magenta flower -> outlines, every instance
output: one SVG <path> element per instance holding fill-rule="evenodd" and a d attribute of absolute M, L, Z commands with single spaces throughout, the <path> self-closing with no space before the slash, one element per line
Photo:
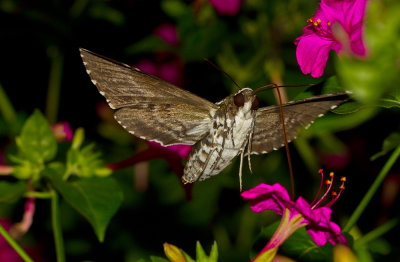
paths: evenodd
<path fill-rule="evenodd" d="M 274 256 L 279 246 L 299 228 L 305 227 L 308 233 L 315 243 L 319 246 L 325 245 L 327 241 L 334 245 L 339 244 L 347 245 L 346 238 L 342 235 L 340 227 L 335 223 L 330 221 L 332 211 L 330 207 L 338 198 L 344 189 L 345 178 L 342 178 L 342 183 L 339 194 L 334 194 L 333 198 L 329 203 L 324 206 L 320 206 L 322 201 L 326 198 L 331 189 L 333 180 L 333 173 L 331 173 L 331 179 L 327 181 L 328 188 L 322 198 L 317 201 L 315 200 L 310 205 L 304 198 L 300 197 L 295 201 L 291 200 L 287 191 L 283 186 L 277 183 L 273 185 L 261 184 L 253 188 L 242 193 L 242 197 L 251 201 L 251 209 L 255 212 L 260 212 L 266 210 L 271 210 L 282 216 L 281 223 L 270 240 L 260 253 L 255 257 L 253 261 L 265 259 L 265 256 Z M 322 170 L 320 170 L 321 176 L 323 176 Z"/>
<path fill-rule="evenodd" d="M 28 231 L 32 224 L 35 211 L 35 199 L 31 197 L 27 197 L 25 204 L 25 208 L 23 216 L 21 222 L 12 224 L 10 220 L 6 219 L 0 218 L 0 223 L 13 239 L 19 240 Z M 1 234 L 0 236 L 0 261 L 7 261 L 14 262 L 24 261 L 13 248 L 7 242 Z M 24 250 L 31 256 L 33 256 L 35 261 L 43 261 L 36 247 L 34 250 L 33 248 L 23 247 Z"/>
<path fill-rule="evenodd" d="M 68 122 L 58 122 L 55 124 L 51 126 L 52 130 L 57 141 L 57 142 L 72 141 L 73 137 L 73 131 L 71 127 Z"/>
<path fill-rule="evenodd" d="M 148 73 L 159 77 L 170 83 L 180 86 L 183 82 L 182 73 L 183 69 L 182 64 L 179 60 L 175 59 L 158 63 L 157 64 L 149 60 L 145 59 L 146 60 L 142 60 L 134 66 L 141 70 Z"/>
<path fill-rule="evenodd" d="M 308 75 L 310 72 L 312 77 L 319 77 L 323 75 L 324 70 L 330 50 L 334 50 L 338 55 L 345 49 L 348 53 L 350 50 L 355 54 L 361 56 L 366 56 L 366 50 L 362 39 L 363 29 L 363 22 L 367 0 L 322 0 L 318 9 L 313 17 L 307 20 L 309 24 L 303 28 L 303 35 L 295 39 L 295 44 L 297 45 L 296 56 L 299 64 L 303 73 Z M 340 25 L 346 36 L 338 38 L 335 34 L 333 28 Z"/>
<path fill-rule="evenodd" d="M 235 16 L 239 12 L 241 5 L 242 0 L 209 0 L 211 4 L 218 14 L 223 15 Z"/>
<path fill-rule="evenodd" d="M 169 24 L 161 24 L 154 30 L 154 34 L 159 37 L 165 42 L 170 45 L 175 46 L 179 44 L 179 38 L 177 30 L 175 25 Z"/>

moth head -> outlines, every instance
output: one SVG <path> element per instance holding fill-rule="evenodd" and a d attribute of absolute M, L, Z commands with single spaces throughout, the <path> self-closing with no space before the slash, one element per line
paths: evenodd
<path fill-rule="evenodd" d="M 237 93 L 233 95 L 233 102 L 238 108 L 242 108 L 242 107 L 247 111 L 251 110 L 255 110 L 258 107 L 259 103 L 257 96 L 253 94 L 253 90 L 248 88 L 243 88 L 245 89 L 242 89 Z"/>

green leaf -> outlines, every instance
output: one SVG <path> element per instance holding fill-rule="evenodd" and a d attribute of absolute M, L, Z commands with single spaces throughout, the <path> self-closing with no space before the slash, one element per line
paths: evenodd
<path fill-rule="evenodd" d="M 199 262 L 216 262 L 218 258 L 218 254 L 216 242 L 215 241 L 213 245 L 210 254 L 210 256 L 207 256 L 204 250 L 199 241 L 197 241 L 196 244 L 196 261 Z"/>
<path fill-rule="evenodd" d="M 126 52 L 131 55 L 134 54 L 150 52 L 161 51 L 170 51 L 171 47 L 165 43 L 162 39 L 156 36 L 149 36 L 133 44 L 126 48 Z"/>
<path fill-rule="evenodd" d="M 209 260 L 212 261 L 218 261 L 218 248 L 217 243 L 215 240 L 214 243 L 210 252 Z"/>
<path fill-rule="evenodd" d="M 13 155 L 8 155 L 9 159 L 13 162 L 17 164 L 13 166 L 13 171 L 12 175 L 18 179 L 23 180 L 33 178 L 33 180 L 35 180 L 39 178 L 40 171 L 44 168 L 44 164 L 40 163 L 32 162 L 22 157 L 15 156 Z"/>
<path fill-rule="evenodd" d="M 72 146 L 67 153 L 67 169 L 63 178 L 66 179 L 72 174 L 76 175 L 80 177 L 91 177 L 96 176 L 101 177 L 105 177 L 111 174 L 113 172 L 104 166 L 103 162 L 100 158 L 101 154 L 98 152 L 94 152 L 94 144 L 89 144 L 91 145 L 86 146 L 81 149 L 77 146 Z"/>
<path fill-rule="evenodd" d="M 393 132 L 384 140 L 382 146 L 382 150 L 379 152 L 373 155 L 371 158 L 372 161 L 386 154 L 395 148 L 400 144 L 400 133 L 398 132 Z"/>
<path fill-rule="evenodd" d="M 5 181 L 1 181 L 0 184 L 0 202 L 3 203 L 12 203 L 16 201 L 23 196 L 24 193 L 28 191 L 28 187 L 27 183 L 21 181 L 19 182 L 13 183 Z"/>
<path fill-rule="evenodd" d="M 359 102 L 347 102 L 332 110 L 333 113 L 340 114 L 348 114 L 356 112 L 360 110 L 362 106 Z"/>
<path fill-rule="evenodd" d="M 197 241 L 196 244 L 196 261 L 201 262 L 207 262 L 208 260 L 208 258 L 204 250 L 199 241 Z"/>
<path fill-rule="evenodd" d="M 192 11 L 187 4 L 180 0 L 165 0 L 161 2 L 161 7 L 166 14 L 173 18 L 178 19 L 187 16 L 187 15 L 192 13 Z"/>
<path fill-rule="evenodd" d="M 305 98 L 323 94 L 327 94 L 343 92 L 345 91 L 342 86 L 338 80 L 336 76 L 332 76 L 324 81 L 315 85 L 308 87 L 305 91 L 300 93 L 296 96 L 294 100 L 303 99 Z"/>
<path fill-rule="evenodd" d="M 161 257 L 151 256 L 150 257 L 151 262 L 170 262 L 170 261 L 166 259 Z"/>
<path fill-rule="evenodd" d="M 97 19 L 102 19 L 111 23 L 117 26 L 120 26 L 124 24 L 126 19 L 125 18 L 124 13 L 118 10 L 100 2 L 96 2 L 98 3 L 91 5 L 89 9 L 88 10 L 89 15 L 94 18 Z"/>
<path fill-rule="evenodd" d="M 390 97 L 386 98 L 382 98 L 380 102 L 379 101 L 379 106 L 383 107 L 384 108 L 400 108 L 400 100 L 394 97 Z"/>
<path fill-rule="evenodd" d="M 293 258 L 298 261 L 332 261 L 333 253 L 333 246 L 328 243 L 321 247 L 317 246 L 306 231 L 304 227 L 298 230 L 288 239 L 285 242 L 280 248 L 279 252 Z"/>
<path fill-rule="evenodd" d="M 72 182 L 64 181 L 61 179 L 62 175 L 50 169 L 46 169 L 46 174 L 56 189 L 62 196 L 67 203 L 68 203 L 89 221 L 93 228 L 100 242 L 103 242 L 106 229 L 110 221 L 122 203 L 123 197 L 121 190 L 116 182 L 110 178 L 90 178 L 77 180 Z"/>
<path fill-rule="evenodd" d="M 346 55 L 341 55 L 341 57 L 335 57 L 337 75 L 340 77 L 341 81 L 346 87 L 354 92 L 353 96 L 359 101 L 365 104 L 376 104 L 382 95 L 398 90 L 398 85 L 400 78 L 398 63 L 398 55 L 400 52 L 400 45 L 398 44 L 400 23 L 400 16 L 398 15 L 400 10 L 400 4 L 395 1 L 390 7 L 371 0 L 368 4 L 364 33 L 367 40 L 367 48 L 368 56 L 361 58 L 357 58 L 356 56 L 346 57 Z"/>
<path fill-rule="evenodd" d="M 52 159 L 55 157 L 57 150 L 57 143 L 54 136 L 52 131 L 45 117 L 41 114 L 39 110 L 35 110 L 35 111 L 27 120 L 24 125 L 22 129 L 21 134 L 16 141 L 20 151 L 21 151 L 26 158 L 33 162 L 38 163 L 43 163 Z"/>
<path fill-rule="evenodd" d="M 293 233 L 279 248 L 279 253 L 286 256 L 294 259 L 297 261 L 332 261 L 333 253 L 333 248 L 329 243 L 324 246 L 320 247 L 315 244 L 304 228 L 300 228 L 300 229 Z M 267 227 L 263 228 L 255 244 L 255 249 L 252 253 L 252 257 L 259 253 L 267 243 L 274 233 L 279 224 L 279 221 Z"/>

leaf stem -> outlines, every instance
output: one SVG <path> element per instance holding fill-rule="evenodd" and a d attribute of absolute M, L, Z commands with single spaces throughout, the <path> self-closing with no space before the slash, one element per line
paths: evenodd
<path fill-rule="evenodd" d="M 30 191 L 26 192 L 24 196 L 27 197 L 31 197 L 39 199 L 49 199 L 53 197 L 53 193 L 49 192 L 41 192 L 33 191 Z"/>
<path fill-rule="evenodd" d="M 0 233 L 4 238 L 19 255 L 24 261 L 29 262 L 33 262 L 33 261 L 29 256 L 22 248 L 9 234 L 0 223 Z"/>
<path fill-rule="evenodd" d="M 379 237 L 389 231 L 393 228 L 398 225 L 399 221 L 399 219 L 395 218 L 376 228 L 360 238 L 355 242 L 355 248 L 359 247 L 366 244 L 371 241 Z"/>
<path fill-rule="evenodd" d="M 15 123 L 16 119 L 16 113 L 10 101 L 1 84 L 0 85 L 0 111 L 7 123 L 11 125 Z"/>
<path fill-rule="evenodd" d="M 373 183 L 356 209 L 353 213 L 343 230 L 343 231 L 348 232 L 355 224 L 359 218 L 381 184 L 389 171 L 394 164 L 398 158 L 400 154 L 400 145 L 396 147 L 396 148 L 388 160 L 385 164 Z"/>
<path fill-rule="evenodd" d="M 65 256 L 64 245 L 62 236 L 62 232 L 60 222 L 59 205 L 57 192 L 53 190 L 52 192 L 51 205 L 52 226 L 56 250 L 57 262 L 65 262 Z"/>
<path fill-rule="evenodd" d="M 51 125 L 56 123 L 59 104 L 59 98 L 60 94 L 61 84 L 63 65 L 63 56 L 58 47 L 54 46 L 48 47 L 48 55 L 51 60 L 51 64 L 49 76 L 48 90 L 47 94 L 46 109 L 46 116 Z"/>

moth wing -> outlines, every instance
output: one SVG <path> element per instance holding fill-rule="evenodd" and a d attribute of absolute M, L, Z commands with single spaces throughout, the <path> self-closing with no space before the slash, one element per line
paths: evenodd
<path fill-rule="evenodd" d="M 122 63 L 117 62 L 84 49 L 80 49 L 81 56 L 87 72 L 93 83 L 98 89 L 101 94 L 105 97 L 110 107 L 116 110 L 114 117 L 123 127 L 131 133 L 146 140 L 157 141 L 163 145 L 182 144 L 193 144 L 202 138 L 211 128 L 212 121 L 210 114 L 210 110 L 216 108 L 216 105 L 183 89 L 177 87 L 163 80 Z"/>
<path fill-rule="evenodd" d="M 327 94 L 304 99 L 290 102 L 283 105 L 283 109 L 285 120 L 285 125 L 288 142 L 296 138 L 299 131 L 300 127 L 310 125 L 316 117 L 320 117 L 330 110 L 333 109 L 348 99 L 347 93 L 335 93 L 333 94 Z M 256 115 L 251 144 L 251 153 L 255 154 L 266 153 L 284 146 L 284 137 L 279 104 L 258 109 Z"/>

